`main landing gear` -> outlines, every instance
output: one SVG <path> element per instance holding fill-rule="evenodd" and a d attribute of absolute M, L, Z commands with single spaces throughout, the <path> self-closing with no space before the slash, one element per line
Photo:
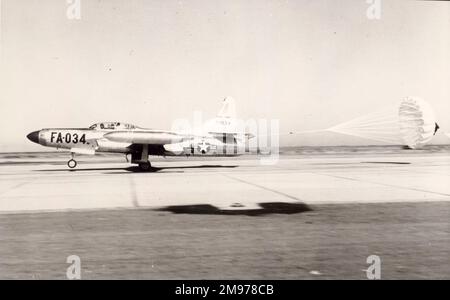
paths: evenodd
<path fill-rule="evenodd" d="M 77 165 L 77 163 L 75 159 L 74 158 L 74 153 L 71 153 L 71 158 L 67 163 L 67 164 L 70 169 L 74 169 Z"/>
<path fill-rule="evenodd" d="M 148 159 L 148 145 L 143 145 L 141 151 L 139 152 L 135 152 L 131 153 L 131 163 L 134 164 L 138 164 L 140 170 L 144 172 L 147 172 L 151 170 L 151 164 L 149 160 Z"/>
<path fill-rule="evenodd" d="M 151 169 L 151 165 L 150 161 L 146 161 L 148 162 L 143 162 L 138 164 L 140 170 L 145 172 L 150 170 Z"/>

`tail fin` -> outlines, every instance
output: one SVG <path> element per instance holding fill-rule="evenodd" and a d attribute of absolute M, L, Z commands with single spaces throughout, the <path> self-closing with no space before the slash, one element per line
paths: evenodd
<path fill-rule="evenodd" d="M 231 97 L 227 97 L 223 100 L 223 104 L 218 114 L 217 115 L 218 118 L 232 118 L 232 119 L 236 118 L 236 111 L 235 102 L 233 98 Z"/>
<path fill-rule="evenodd" d="M 205 123 L 205 128 L 207 133 L 214 134 L 231 134 L 236 133 L 237 128 L 236 111 L 235 103 L 234 99 L 230 97 L 226 97 L 223 101 L 222 107 L 217 115 L 217 117 L 209 120 Z"/>
<path fill-rule="evenodd" d="M 224 142 L 225 143 L 243 143 L 250 138 L 255 137 L 250 133 L 246 133 L 245 124 L 243 120 L 237 119 L 236 114 L 236 109 L 235 100 L 230 97 L 226 97 L 223 101 L 222 107 L 216 117 L 206 122 L 205 127 L 207 133 Z"/>

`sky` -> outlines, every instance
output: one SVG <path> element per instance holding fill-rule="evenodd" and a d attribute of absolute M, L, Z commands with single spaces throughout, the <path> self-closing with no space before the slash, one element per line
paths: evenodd
<path fill-rule="evenodd" d="M 86 127 L 99 121 L 122 121 L 150 128 L 169 129 L 176 118 L 193 118 L 193 111 L 201 111 L 206 118 L 214 117 L 226 95 L 235 98 L 238 116 L 244 119 L 277 119 L 282 132 L 324 129 L 387 106 L 395 105 L 406 96 L 419 96 L 429 102 L 435 110 L 442 130 L 450 131 L 450 3 L 441 1 L 405 1 L 381 0 L 380 19 L 371 19 L 366 15 L 370 5 L 364 0 L 317 0 L 313 1 L 245 0 L 197 0 L 183 1 L 161 0 L 80 0 L 80 19 L 68 18 L 68 10 L 73 13 L 71 0 L 0 0 L 0 151 L 24 151 L 43 150 L 41 146 L 32 144 L 25 137 L 30 131 L 52 127 Z M 282 138 L 281 146 L 306 145 L 355 145 L 378 144 L 369 140 L 332 133 L 317 133 Z M 450 142 L 441 135 L 434 142 Z"/>

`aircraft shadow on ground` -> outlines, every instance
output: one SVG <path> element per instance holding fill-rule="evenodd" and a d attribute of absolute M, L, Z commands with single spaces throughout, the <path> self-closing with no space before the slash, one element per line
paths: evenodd
<path fill-rule="evenodd" d="M 294 214 L 311 211 L 313 210 L 307 205 L 303 203 L 295 203 L 274 202 L 270 203 L 260 203 L 258 204 L 260 208 L 248 209 L 243 208 L 235 209 L 221 209 L 212 205 L 207 204 L 189 205 L 168 206 L 163 208 L 153 209 L 156 211 L 170 212 L 176 214 L 194 214 L 217 215 L 235 215 L 258 216 L 270 214 Z"/>
<path fill-rule="evenodd" d="M 103 174 L 116 174 L 139 173 L 153 173 L 162 171 L 167 170 L 192 169 L 216 168 L 236 168 L 238 165 L 231 165 L 227 166 L 221 165 L 197 165 L 195 166 L 181 166 L 159 167 L 152 167 L 147 171 L 143 171 L 137 166 L 132 166 L 124 168 L 117 167 L 115 168 L 88 168 L 70 169 L 64 168 L 66 169 L 55 169 L 37 170 L 34 171 L 38 172 L 74 172 L 97 171 L 126 171 L 124 172 L 107 172 Z"/>

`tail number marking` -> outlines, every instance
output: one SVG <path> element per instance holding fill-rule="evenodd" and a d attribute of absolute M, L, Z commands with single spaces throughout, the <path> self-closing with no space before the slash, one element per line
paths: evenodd
<path fill-rule="evenodd" d="M 69 133 L 63 134 L 60 132 L 51 132 L 51 137 L 50 142 L 53 143 L 70 143 L 77 144 L 79 143 L 86 144 L 86 139 L 85 134 L 80 135 L 76 133 Z"/>

